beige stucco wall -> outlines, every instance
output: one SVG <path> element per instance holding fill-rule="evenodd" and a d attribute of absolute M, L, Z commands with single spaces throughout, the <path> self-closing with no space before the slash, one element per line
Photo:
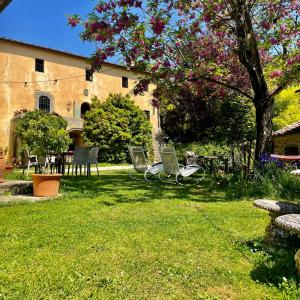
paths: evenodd
<path fill-rule="evenodd" d="M 290 146 L 297 146 L 298 148 L 299 154 L 300 152 L 300 133 L 296 133 L 292 134 L 288 134 L 286 135 L 273 137 L 274 149 L 274 153 L 277 154 L 284 155 L 285 153 L 285 147 Z"/>
<path fill-rule="evenodd" d="M 10 147 L 10 122 L 14 115 L 14 112 L 21 108 L 26 108 L 32 111 L 36 106 L 35 96 L 41 92 L 51 96 L 53 99 L 53 110 L 62 116 L 71 118 L 74 117 L 74 105 L 79 106 L 84 102 L 91 102 L 92 97 L 97 96 L 100 100 L 104 101 L 110 93 L 119 93 L 126 94 L 131 91 L 136 81 L 142 75 L 137 75 L 124 68 L 109 64 L 105 64 L 99 73 L 94 73 L 93 82 L 86 81 L 85 76 L 85 69 L 89 67 L 84 58 L 27 45 L 0 39 L 0 82 L 10 82 L 8 83 L 0 83 L 0 147 L 8 148 L 10 159 L 12 155 Z M 158 129 L 158 115 L 157 110 L 150 105 L 152 86 L 150 86 L 149 91 L 143 96 L 130 96 L 141 109 L 150 111 L 150 121 L 153 126 L 153 133 Z M 44 59 L 44 73 L 35 72 L 35 58 Z M 122 76 L 128 77 L 129 81 L 129 88 L 122 88 Z M 42 81 L 59 79 L 56 83 L 52 81 L 44 82 Z M 67 102 L 71 103 L 71 107 L 68 112 Z M 86 88 L 88 91 L 88 96 L 83 95 Z M 29 83 L 24 87 L 24 82 Z M 64 78 L 70 79 L 60 80 Z"/>

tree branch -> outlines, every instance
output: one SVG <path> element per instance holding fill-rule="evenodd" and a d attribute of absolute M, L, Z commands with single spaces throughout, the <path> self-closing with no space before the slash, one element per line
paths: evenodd
<path fill-rule="evenodd" d="M 191 79 L 188 79 L 188 81 L 195 82 L 199 80 L 203 80 L 211 82 L 225 87 L 229 89 L 233 90 L 244 96 L 252 101 L 254 100 L 254 97 L 253 97 L 248 94 L 244 92 L 240 89 L 236 87 L 226 83 L 216 80 L 215 79 L 203 76 L 198 76 L 197 78 L 195 77 Z"/>

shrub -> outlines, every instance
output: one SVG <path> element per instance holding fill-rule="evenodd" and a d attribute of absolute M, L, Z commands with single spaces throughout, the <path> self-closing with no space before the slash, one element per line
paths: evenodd
<path fill-rule="evenodd" d="M 193 142 L 195 143 L 185 144 L 176 144 L 175 147 L 179 160 L 183 160 L 186 151 L 192 151 L 199 155 L 206 155 L 229 156 L 230 154 L 230 147 L 224 144 L 211 143 L 207 143 Z"/>
<path fill-rule="evenodd" d="M 300 179 L 294 175 L 290 174 L 290 170 L 286 168 L 278 166 L 277 162 L 271 162 L 258 169 L 258 168 L 253 170 L 252 174 L 245 176 L 241 174 L 236 174 L 231 177 L 228 184 L 227 188 L 228 196 L 236 198 L 237 197 L 270 197 L 275 199 L 280 198 L 286 200 L 296 200 L 300 198 Z"/>
<path fill-rule="evenodd" d="M 131 145 L 141 145 L 145 147 L 146 151 L 150 150 L 151 142 L 151 126 L 143 111 L 139 109 L 129 97 L 118 94 L 109 96 L 106 101 L 102 103 L 96 98 L 92 99 L 91 111 L 86 113 L 84 124 L 84 138 L 86 143 L 92 146 L 95 145 L 99 146 L 100 150 L 100 160 L 107 162 L 114 162 L 118 163 L 122 162 L 129 161 L 128 146 Z"/>
<path fill-rule="evenodd" d="M 21 138 L 22 144 L 22 148 L 27 148 L 31 151 L 40 156 L 44 157 L 49 156 L 53 154 L 57 154 L 67 150 L 68 146 L 72 141 L 66 129 L 68 123 L 60 116 L 56 114 L 51 114 L 38 110 L 26 112 L 17 122 L 16 131 L 17 135 Z"/>

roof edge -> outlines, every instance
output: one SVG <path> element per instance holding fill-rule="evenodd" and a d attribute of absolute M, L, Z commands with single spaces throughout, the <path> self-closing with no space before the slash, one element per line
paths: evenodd
<path fill-rule="evenodd" d="M 20 45 L 28 46 L 45 50 L 61 54 L 63 54 L 82 59 L 88 61 L 86 60 L 90 59 L 89 57 L 74 53 L 60 50 L 44 46 L 30 43 L 25 42 L 17 40 L 4 37 L 0 37 L 0 41 L 5 41 L 17 44 L 22 44 Z M 149 74 L 146 72 L 137 72 L 131 69 L 126 66 L 113 63 L 109 62 L 105 62 L 102 64 L 112 66 L 123 69 L 127 71 L 130 71 L 137 74 Z"/>

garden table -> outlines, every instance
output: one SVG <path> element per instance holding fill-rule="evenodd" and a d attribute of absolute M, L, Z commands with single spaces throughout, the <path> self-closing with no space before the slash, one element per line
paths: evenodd
<path fill-rule="evenodd" d="M 283 155 L 271 154 L 271 157 L 282 161 L 292 162 L 293 161 L 300 161 L 300 155 Z"/>
<path fill-rule="evenodd" d="M 214 165 L 214 163 L 216 160 L 220 160 L 224 162 L 225 166 L 225 171 L 227 174 L 228 170 L 228 158 L 221 156 L 204 156 L 203 158 L 208 161 L 209 161 L 210 174 L 211 173 L 213 173 Z"/>
<path fill-rule="evenodd" d="M 59 167 L 60 165 L 59 169 L 60 171 L 59 173 L 65 174 L 65 168 L 67 163 L 71 163 L 72 157 L 74 156 L 74 151 L 68 151 L 64 152 L 60 154 L 60 157 L 59 162 L 60 160 Z M 67 161 L 69 157 L 70 159 L 71 157 L 71 160 L 69 161 Z"/>

